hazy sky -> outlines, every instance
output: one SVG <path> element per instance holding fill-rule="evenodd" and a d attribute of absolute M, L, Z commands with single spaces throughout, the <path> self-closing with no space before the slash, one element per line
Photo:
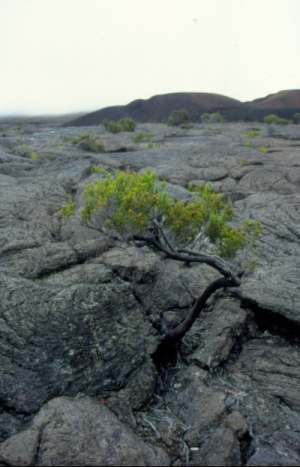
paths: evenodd
<path fill-rule="evenodd" d="M 125 104 L 139 98 L 146 99 L 154 95 L 175 92 L 209 92 L 221 94 L 244 101 L 250 100 L 283 90 L 300 88 L 300 61 L 298 56 L 300 43 L 300 0 L 0 0 L 0 38 L 1 50 L 0 83 L 0 115 L 17 113 L 30 114 L 65 113 L 96 110 L 110 105 Z"/>

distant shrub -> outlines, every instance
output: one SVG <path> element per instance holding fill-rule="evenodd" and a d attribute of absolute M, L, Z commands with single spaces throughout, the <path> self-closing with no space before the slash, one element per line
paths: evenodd
<path fill-rule="evenodd" d="M 72 139 L 67 136 L 64 136 L 63 138 L 63 142 L 70 142 L 71 140 Z"/>
<path fill-rule="evenodd" d="M 241 165 L 244 165 L 246 163 L 246 159 L 244 158 L 239 160 L 238 159 L 238 163 Z"/>
<path fill-rule="evenodd" d="M 153 137 L 153 133 L 145 134 L 141 132 L 142 133 L 138 133 L 134 138 L 134 141 L 137 143 L 139 143 L 143 141 L 144 140 L 148 140 L 148 141 L 152 139 Z"/>
<path fill-rule="evenodd" d="M 34 160 L 38 160 L 39 159 L 39 155 L 37 153 L 33 152 L 30 157 L 30 158 Z"/>
<path fill-rule="evenodd" d="M 91 135 L 87 134 L 82 134 L 78 136 L 71 141 L 73 142 L 71 143 L 76 144 L 85 139 L 89 137 Z"/>
<path fill-rule="evenodd" d="M 104 169 L 97 166 L 93 166 L 91 169 L 91 173 L 93 174 L 95 173 L 108 174 L 109 172 Z"/>
<path fill-rule="evenodd" d="M 238 122 L 236 123 L 240 124 L 244 123 L 244 120 L 238 120 Z"/>
<path fill-rule="evenodd" d="M 130 118 L 126 117 L 119 120 L 117 124 L 121 126 L 122 130 L 122 131 L 127 132 L 134 132 L 136 127 L 136 123 Z"/>
<path fill-rule="evenodd" d="M 261 146 L 259 150 L 261 152 L 265 154 L 269 152 L 268 151 L 264 146 Z"/>
<path fill-rule="evenodd" d="M 293 119 L 295 123 L 300 123 L 300 113 L 298 112 L 293 115 Z"/>
<path fill-rule="evenodd" d="M 31 148 L 29 146 L 21 145 L 13 148 L 12 147 L 12 152 L 23 151 L 29 151 Z"/>
<path fill-rule="evenodd" d="M 268 124 L 274 123 L 284 125 L 288 125 L 288 123 L 289 123 L 287 119 L 281 118 L 273 114 L 265 117 L 264 118 L 264 122 Z"/>
<path fill-rule="evenodd" d="M 209 123 L 209 120 L 210 114 L 206 112 L 207 113 L 203 113 L 201 116 L 201 121 L 204 123 Z"/>
<path fill-rule="evenodd" d="M 3 131 L 0 135 L 1 137 L 5 137 L 8 135 L 4 132 Z"/>
<path fill-rule="evenodd" d="M 173 125 L 171 126 L 176 126 L 180 125 L 189 120 L 189 117 L 188 112 L 182 109 L 183 110 L 174 110 L 171 114 L 168 120 L 168 124 Z"/>
<path fill-rule="evenodd" d="M 87 151 L 88 151 L 96 153 L 101 153 L 105 152 L 105 148 L 104 144 L 99 141 L 96 137 L 88 134 L 82 134 L 75 138 L 72 142 L 73 144 L 77 144 L 84 141 L 83 149 Z"/>
<path fill-rule="evenodd" d="M 106 130 L 110 132 L 111 133 L 116 134 L 122 131 L 122 127 L 113 121 L 109 121 L 105 119 L 102 122 Z"/>
<path fill-rule="evenodd" d="M 248 141 L 246 144 L 246 147 L 252 148 L 252 146 L 251 142 Z"/>
<path fill-rule="evenodd" d="M 136 123 L 131 119 L 127 117 L 119 120 L 117 123 L 113 121 L 109 121 L 105 119 L 102 122 L 106 130 L 114 134 L 124 131 L 125 132 L 134 132 L 136 127 Z"/>
<path fill-rule="evenodd" d="M 224 117 L 218 112 L 210 114 L 209 118 L 210 122 L 215 123 L 225 123 L 226 121 Z"/>
<path fill-rule="evenodd" d="M 247 138 L 257 137 L 261 136 L 259 131 L 252 130 L 246 135 L 244 136 Z"/>
<path fill-rule="evenodd" d="M 147 148 L 149 149 L 153 149 L 154 148 L 154 144 L 152 143 L 148 143 Z"/>
<path fill-rule="evenodd" d="M 160 148 L 161 147 L 161 143 L 157 143 L 156 146 L 156 148 Z"/>
<path fill-rule="evenodd" d="M 23 126 L 21 122 L 19 122 L 17 126 L 17 130 L 23 129 L 22 128 Z"/>
<path fill-rule="evenodd" d="M 201 117 L 201 121 L 204 123 L 225 123 L 226 121 L 222 115 L 218 112 L 210 114 L 206 112 L 207 113 L 202 114 Z"/>

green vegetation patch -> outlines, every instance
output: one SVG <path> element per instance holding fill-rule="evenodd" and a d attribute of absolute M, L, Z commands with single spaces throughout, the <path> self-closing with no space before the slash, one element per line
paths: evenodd
<path fill-rule="evenodd" d="M 268 153 L 268 149 L 267 149 L 263 146 L 261 146 L 259 150 L 261 153 L 267 154 Z"/>
<path fill-rule="evenodd" d="M 243 136 L 246 138 L 260 137 L 261 135 L 259 131 L 252 130 L 247 134 Z"/>
<path fill-rule="evenodd" d="M 152 139 L 154 135 L 151 133 L 147 134 L 140 132 L 134 138 L 134 142 L 139 143 L 143 141 L 148 141 Z"/>
<path fill-rule="evenodd" d="M 105 119 L 102 121 L 103 126 L 104 124 L 105 129 L 111 133 L 116 134 L 123 131 L 124 132 L 134 132 L 136 127 L 136 123 L 131 119 L 127 117 L 121 119 L 117 122 L 112 121 L 109 121 Z"/>
<path fill-rule="evenodd" d="M 188 121 L 189 120 L 189 116 L 187 111 L 183 109 L 181 110 L 174 110 L 171 114 L 168 119 L 168 124 L 173 126 L 177 126 L 182 124 Z"/>
<path fill-rule="evenodd" d="M 91 169 L 91 173 L 93 174 L 95 173 L 99 173 L 107 175 L 109 172 L 106 170 L 97 166 L 93 166 Z"/>
<path fill-rule="evenodd" d="M 289 121 L 287 119 L 281 118 L 273 114 L 265 117 L 264 118 L 264 122 L 268 124 L 274 123 L 277 124 L 284 125 L 288 125 L 289 123 Z"/>

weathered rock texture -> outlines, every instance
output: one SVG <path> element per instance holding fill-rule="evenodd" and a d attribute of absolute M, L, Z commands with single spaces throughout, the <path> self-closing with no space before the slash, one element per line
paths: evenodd
<path fill-rule="evenodd" d="M 138 125 L 136 132 L 153 133 L 153 149 L 147 148 L 147 142 L 135 143 L 131 133 L 112 135 L 101 126 L 87 130 L 102 141 L 107 152 L 100 154 L 91 153 L 71 141 L 88 129 L 52 127 L 26 121 L 19 131 L 12 119 L 2 124 L 7 137 L 0 138 L 0 400 L 0 462 L 5 465 L 146 465 L 219 465 L 299 465 L 300 448 L 299 335 L 300 323 L 299 254 L 300 232 L 300 126 L 279 127 L 271 137 L 263 125 L 236 124 L 196 125 L 187 129 L 158 124 Z M 159 326 L 162 311 L 170 328 L 180 323 L 201 292 L 219 274 L 205 265 L 185 266 L 165 259 L 151 249 L 118 244 L 79 224 L 84 185 L 104 177 L 106 172 L 128 168 L 141 172 L 149 167 L 166 180 L 169 194 L 177 200 L 191 201 L 199 195 L 188 190 L 188 185 L 201 186 L 207 183 L 233 200 L 238 222 L 246 218 L 260 220 L 265 227 L 258 243 L 259 263 L 255 273 L 244 276 L 242 286 L 232 292 L 221 291 L 210 299 L 202 314 L 178 348 L 168 355 L 161 354 Z M 68 222 L 61 221 L 61 206 L 67 202 L 70 194 L 78 204 L 77 214 Z M 244 138 L 250 130 L 261 131 L 258 138 Z M 105 173 L 91 173 L 95 165 Z M 268 153 L 259 152 L 261 145 L 268 149 Z M 37 159 L 30 158 L 33 152 L 39 155 Z"/>

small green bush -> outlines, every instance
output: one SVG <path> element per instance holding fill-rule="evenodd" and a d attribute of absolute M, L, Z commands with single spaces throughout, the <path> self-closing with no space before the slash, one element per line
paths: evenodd
<path fill-rule="evenodd" d="M 293 115 L 293 119 L 295 123 L 300 123 L 300 113 L 298 112 Z"/>
<path fill-rule="evenodd" d="M 148 143 L 147 148 L 149 149 L 153 149 L 154 148 L 154 144 L 152 143 Z"/>
<path fill-rule="evenodd" d="M 109 121 L 105 119 L 102 122 L 103 126 L 104 124 L 105 129 L 111 133 L 116 134 L 123 131 L 126 132 L 134 132 L 136 127 L 136 123 L 131 119 L 127 117 L 119 120 L 117 123 L 113 121 Z"/>
<path fill-rule="evenodd" d="M 246 147 L 252 148 L 252 146 L 251 142 L 248 141 L 246 144 Z"/>
<path fill-rule="evenodd" d="M 261 152 L 265 154 L 269 153 L 268 152 L 268 150 L 263 146 L 261 146 L 259 150 Z"/>
<path fill-rule="evenodd" d="M 152 139 L 153 137 L 153 133 L 145 134 L 141 132 L 142 133 L 138 133 L 134 138 L 134 141 L 137 143 L 139 143 L 143 141 L 144 140 L 148 140 L 148 141 Z"/>
<path fill-rule="evenodd" d="M 95 173 L 108 174 L 109 172 L 104 169 L 97 166 L 93 166 L 91 169 L 91 173 L 93 174 Z"/>
<path fill-rule="evenodd" d="M 250 138 L 257 137 L 261 136 L 259 131 L 252 130 L 246 135 L 245 136 L 246 138 Z"/>
<path fill-rule="evenodd" d="M 180 125 L 189 120 L 189 117 L 188 112 L 182 109 L 183 110 L 174 110 L 171 114 L 168 120 L 168 124 L 173 126 L 177 126 Z"/>
<path fill-rule="evenodd" d="M 74 144 L 76 144 L 85 139 L 89 137 L 91 135 L 87 134 L 84 134 L 80 135 L 73 139 L 72 142 Z"/>
<path fill-rule="evenodd" d="M 281 118 L 273 114 L 265 117 L 264 118 L 264 122 L 268 124 L 274 123 L 284 125 L 288 125 L 289 123 L 287 119 Z"/>
<path fill-rule="evenodd" d="M 1 137 L 5 137 L 8 135 L 4 132 L 3 131 L 0 135 Z"/>
<path fill-rule="evenodd" d="M 37 153 L 33 152 L 30 157 L 30 159 L 37 160 L 39 159 L 39 155 Z"/>
<path fill-rule="evenodd" d="M 239 160 L 238 159 L 238 163 L 241 165 L 244 165 L 246 163 L 246 159 L 244 158 Z"/>
<path fill-rule="evenodd" d="M 131 119 L 127 117 L 125 118 L 123 118 L 118 121 L 118 125 L 120 125 L 122 129 L 122 131 L 127 132 L 134 132 L 136 127 L 136 123 Z"/>
<path fill-rule="evenodd" d="M 209 118 L 210 122 L 215 123 L 225 123 L 226 121 L 224 117 L 218 112 L 210 114 Z"/>
<path fill-rule="evenodd" d="M 21 122 L 19 122 L 17 126 L 17 130 L 21 130 L 23 126 Z"/>
<path fill-rule="evenodd" d="M 12 150 L 12 152 L 23 151 L 29 151 L 31 148 L 29 146 L 21 145 L 20 146 L 14 147 Z"/>
<path fill-rule="evenodd" d="M 204 123 L 209 123 L 209 120 L 210 114 L 206 112 L 202 114 L 201 117 L 201 121 Z"/>
<path fill-rule="evenodd" d="M 236 123 L 241 124 L 245 122 L 242 120 L 238 120 L 238 122 Z"/>
<path fill-rule="evenodd" d="M 64 136 L 63 138 L 63 142 L 71 142 L 71 140 L 68 136 Z"/>
<path fill-rule="evenodd" d="M 85 150 L 96 153 L 101 153 L 105 152 L 105 146 L 94 136 L 87 134 L 82 134 L 84 135 L 80 135 L 73 140 L 72 142 L 73 144 L 77 144 L 82 141 L 85 141 L 86 145 L 86 147 L 84 147 Z"/>

